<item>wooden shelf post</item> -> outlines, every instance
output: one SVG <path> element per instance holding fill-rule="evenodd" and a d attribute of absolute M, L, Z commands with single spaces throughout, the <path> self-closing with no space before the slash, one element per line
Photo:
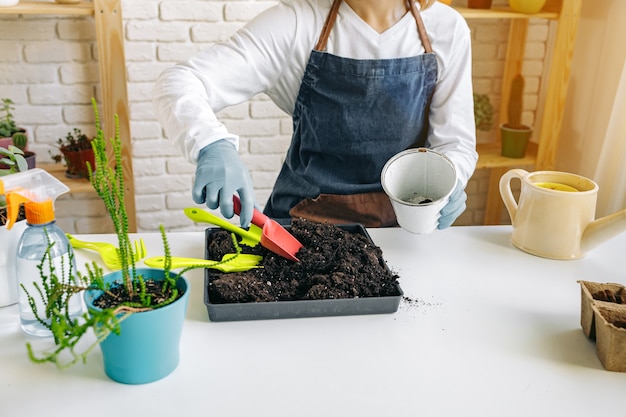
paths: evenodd
<path fill-rule="evenodd" d="M 98 49 L 99 65 L 104 115 L 103 128 L 106 138 L 115 137 L 115 115 L 118 114 L 120 135 L 123 148 L 122 160 L 125 188 L 125 204 L 129 219 L 129 232 L 137 232 L 134 186 L 134 177 L 132 163 L 132 145 L 130 129 L 130 119 L 127 94 L 126 71 L 121 0 L 94 0 L 94 12 Z M 109 148 L 109 158 L 113 160 L 112 149 Z"/>

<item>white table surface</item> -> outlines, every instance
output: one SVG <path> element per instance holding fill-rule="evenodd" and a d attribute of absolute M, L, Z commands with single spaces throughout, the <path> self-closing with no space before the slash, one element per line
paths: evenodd
<path fill-rule="evenodd" d="M 587 339 L 580 328 L 580 280 L 626 283 L 626 233 L 604 243 L 581 260 L 561 261 L 538 258 L 515 249 L 509 241 L 511 226 L 452 227 L 429 235 L 412 235 L 400 229 L 368 229 L 375 243 L 381 247 L 390 268 L 400 276 L 400 284 L 406 297 L 396 314 L 236 322 L 210 322 L 203 300 L 202 270 L 188 273 L 192 286 L 181 346 L 181 363 L 167 378 L 147 385 L 129 386 L 110 381 L 104 374 L 99 349 L 91 353 L 86 364 L 59 371 L 52 365 L 36 365 L 28 362 L 24 345 L 27 338 L 19 329 L 17 306 L 0 308 L 0 416 L 7 416 L 104 416 L 431 416 L 625 416 L 626 374 L 605 371 L 596 354 L 594 342 Z M 203 257 L 203 233 L 169 233 L 173 256 Z M 163 254 L 159 234 L 145 234 L 150 257 Z M 112 235 L 82 235 L 87 240 L 114 240 Z M 97 256 L 78 250 L 79 265 Z"/>

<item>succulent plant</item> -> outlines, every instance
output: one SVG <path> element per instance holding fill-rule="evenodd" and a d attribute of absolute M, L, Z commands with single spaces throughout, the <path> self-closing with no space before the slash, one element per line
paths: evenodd
<path fill-rule="evenodd" d="M 24 152 L 15 146 L 10 145 L 7 149 L 0 147 L 0 176 L 8 175 L 13 173 L 26 171 L 28 168 L 27 163 L 24 157 Z M 0 203 L 0 207 L 2 206 Z"/>

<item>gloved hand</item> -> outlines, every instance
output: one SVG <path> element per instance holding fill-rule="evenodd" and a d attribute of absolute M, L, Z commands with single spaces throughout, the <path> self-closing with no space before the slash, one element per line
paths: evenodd
<path fill-rule="evenodd" d="M 447 204 L 440 210 L 441 217 L 439 218 L 438 229 L 444 229 L 450 227 L 455 220 L 465 211 L 467 196 L 463 187 L 460 181 L 458 181 L 456 187 L 450 196 Z"/>
<path fill-rule="evenodd" d="M 219 140 L 201 149 L 198 159 L 192 193 L 193 200 L 198 204 L 205 203 L 211 209 L 216 209 L 219 205 L 221 214 L 227 218 L 232 218 L 234 214 L 233 201 L 233 195 L 237 192 L 241 201 L 240 225 L 247 228 L 251 222 L 255 201 L 252 181 L 248 170 L 240 158 L 235 146 L 226 140 Z"/>

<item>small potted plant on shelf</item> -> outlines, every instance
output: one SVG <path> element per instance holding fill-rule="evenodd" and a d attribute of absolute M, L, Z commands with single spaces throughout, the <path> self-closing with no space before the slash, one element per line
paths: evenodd
<path fill-rule="evenodd" d="M 12 100 L 8 98 L 2 98 L 2 102 L 0 110 L 3 114 L 0 120 L 0 147 L 7 148 L 14 143 L 12 138 L 13 134 L 20 132 L 25 134 L 26 130 L 17 126 L 12 112 L 14 109 Z"/>
<path fill-rule="evenodd" d="M 136 268 L 135 255 L 128 231 L 128 217 L 124 202 L 125 185 L 123 179 L 118 120 L 116 116 L 116 135 L 110 141 L 115 159 L 109 162 L 106 150 L 107 144 L 99 124 L 97 108 L 94 100 L 97 131 L 93 143 L 96 159 L 95 171 L 90 171 L 89 179 L 95 190 L 104 203 L 113 223 L 118 242 L 119 259 L 122 266 L 120 270 L 107 274 L 95 263 L 85 266 L 87 272 L 83 274 L 72 269 L 71 261 L 62 268 L 51 269 L 49 276 L 41 276 L 41 283 L 35 286 L 35 293 L 26 293 L 38 321 L 51 330 L 55 344 L 53 351 L 37 353 L 31 345 L 26 345 L 31 360 L 38 363 L 51 362 L 63 367 L 86 360 L 88 353 L 99 344 L 102 352 L 106 374 L 115 381 L 131 384 L 148 383 L 165 377 L 177 367 L 179 360 L 179 346 L 189 293 L 189 281 L 182 276 L 186 269 L 177 274 L 170 271 L 170 254 L 165 232 L 161 225 L 161 231 L 165 252 L 165 263 L 163 269 Z M 66 311 L 65 307 L 72 296 L 83 291 L 88 311 L 79 319 L 73 319 Z M 97 339 L 83 351 L 77 352 L 77 344 L 91 328 Z M 49 262 L 49 250 L 41 261 L 42 266 Z M 38 298 L 45 309 L 36 309 Z"/>
<path fill-rule="evenodd" d="M 67 169 L 65 175 L 69 178 L 86 178 L 89 176 L 88 163 L 93 168 L 95 164 L 94 152 L 92 148 L 92 140 L 79 129 L 74 127 L 73 131 L 68 132 L 64 138 L 60 138 L 56 141 L 61 154 L 50 154 L 55 163 L 59 163 L 64 161 Z"/>
<path fill-rule="evenodd" d="M 507 109 L 508 121 L 500 126 L 501 140 L 501 155 L 505 157 L 514 158 L 522 158 L 525 156 L 528 143 L 533 131 L 532 127 L 525 125 L 521 122 L 523 107 L 523 101 L 524 79 L 521 74 L 517 74 L 512 81 Z"/>

